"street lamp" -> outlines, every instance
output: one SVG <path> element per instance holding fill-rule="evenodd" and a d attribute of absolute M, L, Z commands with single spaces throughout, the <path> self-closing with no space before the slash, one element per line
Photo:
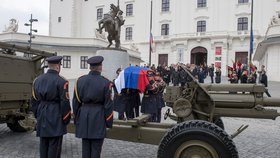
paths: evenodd
<path fill-rule="evenodd" d="M 26 23 L 23 25 L 31 27 L 30 28 L 30 32 L 28 33 L 29 37 L 28 44 L 29 42 L 29 46 L 30 50 L 31 48 L 32 39 L 36 37 L 31 33 L 33 32 L 37 33 L 39 31 L 37 29 L 33 29 L 32 27 L 32 23 L 34 22 L 38 22 L 38 19 L 33 19 L 32 17 L 32 13 L 31 15 L 31 19 L 30 17 L 29 23 Z M 29 56 L 28 54 L 27 56 Z"/>

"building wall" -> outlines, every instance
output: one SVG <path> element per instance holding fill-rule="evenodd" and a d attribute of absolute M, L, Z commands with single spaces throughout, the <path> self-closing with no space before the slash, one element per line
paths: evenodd
<path fill-rule="evenodd" d="M 72 21 L 72 10 L 73 4 L 72 0 L 66 0 L 62 1 L 58 0 L 50 0 L 50 5 L 49 24 L 49 35 L 52 36 L 67 37 L 71 37 Z M 58 18 L 61 17 L 61 22 L 58 22 Z"/>
<path fill-rule="evenodd" d="M 280 73 L 280 62 L 279 64 L 280 58 L 280 46 L 275 44 L 276 45 L 272 45 L 267 48 L 267 60 L 268 62 L 263 64 L 267 66 L 266 67 L 267 75 L 269 80 L 274 81 L 280 81 L 279 75 Z"/>
<path fill-rule="evenodd" d="M 251 0 L 246 4 L 238 4 L 238 0 L 207 0 L 207 7 L 203 8 L 197 8 L 197 0 L 170 0 L 170 12 L 161 12 L 161 0 L 153 0 L 153 12 L 152 31 L 155 43 L 155 51 L 151 56 L 151 62 L 157 65 L 158 61 L 158 54 L 168 54 L 168 62 L 169 64 L 178 62 L 177 50 L 178 46 L 184 48 L 184 62 L 190 62 L 190 52 L 193 47 L 202 46 L 208 50 L 207 64 L 213 63 L 215 59 L 215 46 L 222 45 L 222 70 L 224 74 L 226 70 L 226 65 L 231 65 L 231 60 L 235 60 L 235 51 L 249 51 L 249 39 L 250 31 L 237 31 L 237 19 L 241 17 L 248 17 L 248 30 L 250 29 Z M 64 31 L 64 28 L 69 28 L 69 23 L 51 24 L 51 35 L 87 38 L 93 38 L 94 32 L 98 25 L 98 21 L 96 18 L 96 12 L 98 8 L 103 8 L 103 13 L 107 13 L 111 3 L 117 4 L 117 0 L 90 0 L 86 1 L 82 0 L 75 0 L 73 6 L 69 5 L 56 5 L 57 0 L 51 0 L 51 5 L 50 9 L 51 17 L 56 17 L 60 16 L 61 10 L 65 10 L 65 16 L 71 17 L 74 22 L 72 25 L 72 32 Z M 121 42 L 123 46 L 127 46 L 133 43 L 137 46 L 145 63 L 149 62 L 150 13 L 150 0 L 120 0 L 120 7 L 124 12 L 124 17 L 126 20 L 121 33 Z M 280 0 L 254 0 L 254 25 L 255 47 L 263 38 L 271 17 L 280 11 Z M 197 32 L 197 21 L 206 19 L 206 32 L 201 34 Z M 130 42 L 125 40 L 125 28 L 133 27 L 133 38 Z M 161 24 L 169 24 L 169 36 L 161 36 Z M 133 16 L 125 16 L 127 4 L 133 4 Z M 70 0 L 58 3 L 65 3 L 70 4 Z"/>
<path fill-rule="evenodd" d="M 86 56 L 89 58 L 95 55 L 97 51 L 106 47 L 107 43 L 103 40 L 94 38 L 95 39 L 89 38 L 76 38 L 56 37 L 44 36 L 36 35 L 36 37 L 32 43 L 32 48 L 35 49 L 49 52 L 53 53 L 57 53 L 57 55 L 64 56 L 71 56 L 71 67 L 67 68 L 61 67 L 61 72 L 60 74 L 68 79 L 75 79 L 82 75 L 89 73 L 89 67 L 85 69 L 81 68 L 81 56 Z M 5 42 L 12 43 L 18 45 L 26 46 L 30 45 L 27 42 L 29 38 L 28 34 L 16 33 L 2 33 L 0 36 L 0 41 Z M 140 52 L 126 48 L 123 49 L 128 52 L 129 58 L 129 64 L 134 65 L 140 65 L 141 60 L 140 56 Z M 116 65 L 112 65 L 115 63 L 109 63 L 109 67 L 116 69 Z M 105 71 L 103 73 L 104 76 L 108 76 Z"/>

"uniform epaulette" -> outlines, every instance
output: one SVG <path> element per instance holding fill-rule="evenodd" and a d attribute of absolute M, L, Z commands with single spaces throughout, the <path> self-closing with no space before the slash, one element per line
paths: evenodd
<path fill-rule="evenodd" d="M 78 77 L 76 80 L 74 88 L 75 95 L 79 103 L 82 103 L 78 94 L 78 89 L 77 91 L 78 86 L 77 88 L 78 84 L 78 80 L 82 77 L 86 75 L 81 75 L 83 76 Z"/>
<path fill-rule="evenodd" d="M 106 77 L 101 75 L 103 78 L 111 82 L 111 80 L 110 80 Z"/>
<path fill-rule="evenodd" d="M 34 85 L 37 78 L 37 77 L 33 80 L 32 87 L 32 95 L 35 100 L 37 100 L 35 93 L 35 90 Z"/>
<path fill-rule="evenodd" d="M 59 75 L 60 77 L 66 81 L 68 81 L 66 78 L 61 75 Z"/>

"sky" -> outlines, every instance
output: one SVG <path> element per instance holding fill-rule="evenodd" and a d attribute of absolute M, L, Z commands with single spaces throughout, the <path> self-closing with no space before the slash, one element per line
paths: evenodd
<path fill-rule="evenodd" d="M 33 15 L 33 19 L 38 19 L 38 22 L 33 22 L 33 28 L 38 30 L 38 32 L 33 34 L 46 35 L 48 35 L 49 29 L 49 0 L 0 0 L 0 32 L 2 32 L 5 28 L 5 24 L 8 28 L 9 24 L 9 20 L 13 18 L 18 20 L 20 22 L 18 23 L 19 27 L 18 32 L 23 33 L 27 33 L 29 32 L 29 28 L 28 26 L 24 26 L 24 23 L 29 23 L 29 20 L 31 16 L 32 13 Z"/>

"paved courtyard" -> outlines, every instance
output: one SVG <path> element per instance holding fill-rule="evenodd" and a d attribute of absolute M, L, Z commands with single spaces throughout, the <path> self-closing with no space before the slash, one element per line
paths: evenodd
<path fill-rule="evenodd" d="M 280 118 L 273 120 L 250 119 L 234 118 L 223 118 L 226 130 L 231 135 L 240 125 L 245 124 L 249 125 L 248 129 L 235 138 L 234 139 L 241 158 L 280 158 Z M 38 148 L 39 144 L 39 139 L 35 136 L 35 132 L 21 133 L 15 133 L 10 131 L 5 124 L 0 124 L 0 158 L 35 158 L 39 157 L 39 152 Z M 157 146 L 116 140 L 106 139 L 103 146 L 102 155 L 103 158 L 111 158 L 115 157 L 122 158 L 155 158 L 157 153 Z M 81 158 L 81 140 L 76 138 L 73 134 L 68 134 L 64 136 L 62 156 L 64 158 Z M 272 96 L 279 96 L 280 82 L 269 82 L 269 89 Z M 225 79 L 222 81 L 226 82 Z"/>

